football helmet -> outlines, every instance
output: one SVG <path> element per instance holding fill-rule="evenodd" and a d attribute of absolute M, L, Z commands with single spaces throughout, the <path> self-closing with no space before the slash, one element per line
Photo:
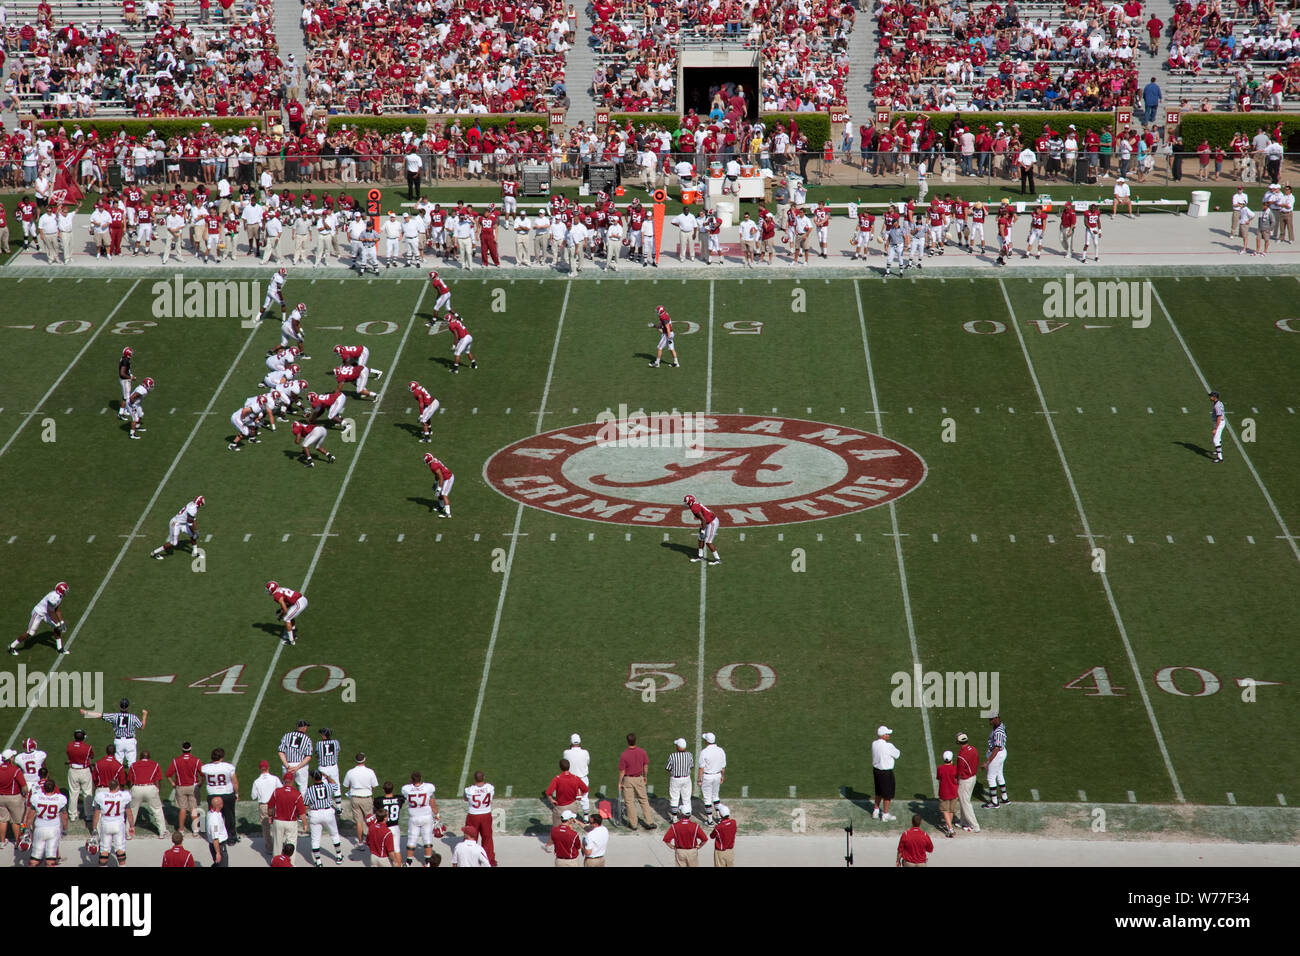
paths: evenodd
<path fill-rule="evenodd" d="M 344 354 L 344 346 L 340 345 L 336 345 L 333 349 L 333 352 L 338 355 L 342 358 Z"/>
<path fill-rule="evenodd" d="M 66 581 L 61 581 L 56 584 L 55 590 L 59 595 L 63 595 L 67 593 L 69 587 Z"/>
<path fill-rule="evenodd" d="M 684 498 L 684 505 L 689 508 L 693 506 L 698 502 L 694 495 L 688 494 Z"/>
<path fill-rule="evenodd" d="M 86 842 L 85 847 L 86 851 L 90 856 L 94 857 L 99 855 L 99 849 L 96 838 L 92 837 Z"/>
<path fill-rule="evenodd" d="M 266 583 L 266 590 L 268 594 L 273 593 L 279 586 L 277 582 L 273 580 L 271 580 Z"/>
<path fill-rule="evenodd" d="M 424 453 L 423 459 L 426 465 L 431 464 L 435 460 L 435 456 L 431 453 Z"/>
<path fill-rule="evenodd" d="M 28 833 L 25 830 L 21 833 L 17 848 L 19 852 L 29 852 L 32 846 L 31 839 Z"/>
<path fill-rule="evenodd" d="M 295 376 L 300 372 L 300 367 L 296 364 L 290 364 L 286 369 L 286 371 Z"/>
<path fill-rule="evenodd" d="M 296 357 L 300 355 L 302 351 L 301 347 L 297 346 L 292 346 L 287 349 L 288 354 L 292 357 Z"/>
<path fill-rule="evenodd" d="M 446 825 L 441 821 L 440 816 L 434 816 L 433 837 L 436 839 L 440 839 L 446 835 L 447 831 Z"/>
<path fill-rule="evenodd" d="M 128 359 L 133 356 L 133 352 L 132 348 L 128 346 L 123 349 L 122 353 L 122 357 Z"/>
<path fill-rule="evenodd" d="M 420 386 L 418 382 L 413 380 L 408 383 L 408 389 L 414 394 Z"/>
<path fill-rule="evenodd" d="M 30 753 L 36 750 L 38 746 L 36 738 L 29 737 L 25 739 L 23 746 L 26 753 Z"/>
<path fill-rule="evenodd" d="M 296 305 L 295 310 L 303 314 L 307 313 L 307 307 L 305 303 L 300 302 Z"/>
<path fill-rule="evenodd" d="M 155 381 L 151 378 L 145 378 L 143 382 L 144 387 L 147 391 L 151 391 L 155 386 Z"/>
<path fill-rule="evenodd" d="M 435 270 L 429 272 L 428 277 L 431 281 L 438 279 L 439 275 L 437 271 Z"/>
<path fill-rule="evenodd" d="M 299 392 L 307 386 L 307 381 L 303 379 L 296 379 L 292 384 Z"/>
<path fill-rule="evenodd" d="M 278 269 L 278 275 L 283 276 L 287 276 L 287 272 L 286 268 L 282 267 Z"/>
<path fill-rule="evenodd" d="M 197 508 L 202 508 L 205 503 L 205 499 L 203 495 L 198 495 L 193 501 Z"/>

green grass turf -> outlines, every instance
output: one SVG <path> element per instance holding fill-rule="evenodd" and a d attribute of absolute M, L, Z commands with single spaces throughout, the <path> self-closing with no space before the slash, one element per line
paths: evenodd
<path fill-rule="evenodd" d="M 900 795 L 932 791 L 921 709 L 891 707 L 892 674 L 912 671 L 911 629 L 925 671 L 997 671 L 1008 728 L 1013 798 L 1055 800 L 1174 802 L 1175 790 L 1151 725 L 1155 718 L 1187 801 L 1270 805 L 1297 788 L 1285 738 L 1294 718 L 1297 559 L 1234 442 L 1221 466 L 1196 455 L 1208 437 L 1208 404 L 1187 356 L 1157 304 L 1149 328 L 1084 329 L 1082 319 L 1045 335 L 1041 281 L 1005 283 L 1025 352 L 998 282 L 876 281 L 849 282 L 659 280 L 577 282 L 470 278 L 456 282 L 452 305 L 468 319 L 481 369 L 447 374 L 449 336 L 426 331 L 433 302 L 420 281 L 290 280 L 288 300 L 309 302 L 307 379 L 323 389 L 335 341 L 367 343 L 386 390 L 379 407 L 350 400 L 356 440 L 327 439 L 339 462 L 306 470 L 291 460 L 285 427 L 237 455 L 226 450 L 230 414 L 261 378 L 278 321 L 248 332 L 234 319 L 153 319 L 151 280 L 144 280 L 112 319 L 157 321 L 136 335 L 101 332 L 0 460 L 0 481 L 11 503 L 0 529 L 0 615 L 16 634 L 36 599 L 58 579 L 69 579 L 68 619 L 84 624 L 63 667 L 104 672 L 107 701 L 126 694 L 151 712 L 143 743 L 168 758 L 183 738 L 233 754 L 248 727 L 239 767 L 245 785 L 299 717 L 334 728 L 347 753 L 364 748 L 381 776 L 399 780 L 418 767 L 447 796 L 473 768 L 520 796 L 540 793 L 572 731 L 593 750 L 592 785 L 613 787 L 623 734 L 636 730 L 659 768 L 673 738 L 713 729 L 729 752 L 728 795 L 826 797 L 870 790 L 869 742 L 882 721 L 897 732 Z M 592 421 L 606 407 L 780 415 L 877 432 L 874 382 L 883 433 L 919 452 L 930 470 L 923 485 L 897 501 L 901 570 L 888 506 L 810 523 L 720 531 L 723 566 L 704 570 L 688 562 L 694 531 L 590 523 L 518 505 L 487 486 L 481 468 L 494 451 L 533 433 Z M 1291 531 L 1300 526 L 1295 475 L 1300 422 L 1291 384 L 1298 338 L 1272 325 L 1294 299 L 1293 280 L 1180 278 L 1155 284 L 1194 357 L 1225 398 L 1233 427 L 1256 420 L 1250 459 Z M 70 296 L 97 329 L 131 286 L 129 281 L 0 281 L 7 314 L 0 341 L 25 367 L 0 387 L 0 444 L 6 442 L 94 332 L 47 334 Z M 137 375 L 155 377 L 144 441 L 130 442 L 114 415 L 116 355 L 135 346 Z M 1151 706 L 1148 715 L 1025 359 L 1027 350 L 1091 528 L 1106 552 L 1108 581 Z M 207 569 L 196 574 L 187 554 L 149 561 L 171 514 L 198 492 L 209 501 L 199 518 Z M 266 579 L 299 586 L 312 569 L 299 646 L 280 650 Z M 987 728 L 974 706 L 927 710 L 936 754 L 962 729 L 981 747 Z M 681 369 L 649 369 L 654 305 L 665 304 L 677 322 Z M 1156 686 L 1155 672 L 1166 666 L 1203 667 L 1222 682 L 1209 697 L 1176 696 Z M 455 470 L 454 519 L 436 520 L 422 454 L 430 448 Z M 407 381 L 422 380 L 443 403 L 431 447 L 417 443 Z M 22 728 L 55 752 L 81 717 L 38 708 Z M 654 664 L 682 679 L 650 703 L 623 685 L 633 664 Z M 763 692 L 723 689 L 718 671 L 735 663 L 766 665 L 778 680 Z M 1123 696 L 1093 697 L 1065 684 L 1100 666 Z M 355 703 L 320 689 L 330 666 L 356 681 Z M 1243 703 L 1236 677 L 1284 682 Z M 54 662 L 52 646 L 34 645 L 18 659 L 34 670 Z M 974 336 L 961 327 L 971 317 L 1004 322 L 1003 334 Z M 356 334 L 367 319 L 395 322 L 392 334 Z M 733 686 L 754 687 L 755 669 L 740 666 Z M 129 677 L 176 675 L 172 684 L 135 683 Z M 13 731 L 22 711 L 4 712 L 0 730 Z M 1191 694 L 1199 684 L 1183 670 L 1176 687 Z M 55 442 L 41 441 L 45 416 L 55 420 Z"/>

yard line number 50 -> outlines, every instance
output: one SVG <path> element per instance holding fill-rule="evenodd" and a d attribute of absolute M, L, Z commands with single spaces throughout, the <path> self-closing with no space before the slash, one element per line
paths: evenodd
<path fill-rule="evenodd" d="M 686 679 L 676 672 L 677 661 L 665 662 L 636 662 L 629 664 L 629 674 L 624 686 L 629 690 L 640 693 L 643 701 L 654 702 L 658 694 L 676 690 L 684 686 Z M 772 688 L 777 682 L 777 674 L 768 664 L 743 661 L 726 664 L 717 670 L 713 678 L 718 687 L 725 691 L 741 693 L 758 693 Z"/>

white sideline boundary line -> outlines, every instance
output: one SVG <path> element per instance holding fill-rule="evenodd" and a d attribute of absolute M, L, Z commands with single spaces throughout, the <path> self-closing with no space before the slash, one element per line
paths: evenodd
<path fill-rule="evenodd" d="M 1100 579 L 1147 715 L 1178 802 L 1186 802 L 1161 730 L 1145 686 L 1145 677 L 1140 668 L 1106 573 L 1102 571 L 1096 573 Z M 1090 551 L 1094 546 L 1094 537 L 1083 504 L 1051 415 L 1045 413 L 1044 417 L 1060 460 Z M 999 279 L 998 283 L 1031 378 L 1042 408 L 1046 413 L 1048 406 L 1016 315 L 1003 280 Z"/>
<path fill-rule="evenodd" d="M 699 630 L 697 654 L 697 704 L 694 747 L 695 761 L 698 769 L 702 741 L 704 696 L 707 605 L 707 559 L 700 562 Z M 711 399 L 713 370 L 715 282 L 711 279 L 709 283 L 709 311 L 705 414 L 711 414 Z"/>
<path fill-rule="evenodd" d="M 256 334 L 256 328 L 249 333 L 231 365 L 214 391 L 203 415 L 197 416 L 197 421 L 149 500 L 106 574 L 65 642 L 65 648 L 69 650 L 126 554 L 161 495 L 164 488 L 235 371 Z M 32 713 L 33 707 L 29 705 L 4 746 L 12 747 Z M 64 655 L 59 655 L 46 675 L 47 686 Z"/>
<path fill-rule="evenodd" d="M 888 504 L 904 609 L 914 673 L 918 682 L 923 671 L 919 656 L 917 636 L 910 601 L 910 592 L 905 567 L 895 503 L 891 500 Z M 865 317 L 861 301 L 859 280 L 854 279 L 853 284 L 866 365 L 877 434 L 884 435 L 883 423 L 869 348 Z M 919 703 L 922 719 L 929 773 L 932 780 L 936 777 L 935 750 L 928 710 L 922 699 Z"/>
<path fill-rule="evenodd" d="M 496 644 L 499 634 L 503 610 L 518 540 L 524 506 L 521 502 L 517 508 L 488 646 L 485 653 L 485 659 L 479 688 L 476 700 L 462 768 L 456 793 L 463 793 L 468 776 Z M 566 287 L 541 401 L 538 411 L 534 435 L 540 433 L 542 429 L 570 295 L 573 286 L 570 282 Z"/>
<path fill-rule="evenodd" d="M 1265 499 L 1270 510 L 1297 560 L 1300 561 L 1300 548 L 1289 530 L 1274 501 L 1245 450 L 1236 430 L 1228 421 L 1225 428 L 1232 438 L 1237 451 L 1248 468 Z M 1208 394 L 1211 387 L 1159 294 L 1154 283 L 1149 283 L 1153 294 L 1203 389 Z"/>
<path fill-rule="evenodd" d="M 384 383 L 372 406 L 374 413 L 370 415 L 347 470 L 301 586 L 301 592 L 305 594 L 330 536 L 330 531 L 374 423 L 378 417 L 378 410 L 391 383 L 396 379 L 395 372 L 403 350 L 411 331 L 415 327 L 419 311 L 429 285 L 424 283 L 412 311 L 408 325 L 400 341 L 393 359 L 384 376 Z M 285 646 L 281 639 L 277 644 L 254 704 L 236 748 L 232 762 L 237 766 L 262 704 L 272 676 Z"/>
<path fill-rule="evenodd" d="M 109 326 L 112 320 L 143 280 L 137 279 L 130 287 L 126 293 L 101 324 L 85 343 L 63 372 L 40 400 L 36 404 L 33 410 L 29 412 L 11 436 L 0 449 L 0 458 L 4 455 L 21 433 L 30 420 L 40 413 L 40 409 L 46 403 L 91 346 L 102 331 Z"/>

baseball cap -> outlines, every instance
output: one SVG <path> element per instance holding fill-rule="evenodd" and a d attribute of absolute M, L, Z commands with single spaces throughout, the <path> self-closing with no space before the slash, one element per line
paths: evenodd
<path fill-rule="evenodd" d="M 461 832 L 471 839 L 477 838 L 478 833 L 478 828 L 472 825 L 466 825 L 461 828 Z"/>
<path fill-rule="evenodd" d="M 943 762 L 950 762 L 953 758 L 953 753 L 949 750 L 945 750 L 942 755 Z"/>
<path fill-rule="evenodd" d="M 707 732 L 702 735 L 702 739 L 706 742 L 710 744 L 715 743 L 716 739 L 715 735 L 711 732 Z"/>
<path fill-rule="evenodd" d="M 612 807 L 610 801 L 600 801 L 598 804 L 598 813 L 601 818 L 606 819 L 612 819 Z"/>
<path fill-rule="evenodd" d="M 372 813 L 367 815 L 364 822 L 369 825 L 377 824 L 377 820 L 376 815 Z"/>
<path fill-rule="evenodd" d="M 265 771 L 269 769 L 269 763 L 266 759 L 259 762 L 259 769 Z"/>
<path fill-rule="evenodd" d="M 728 806 L 724 804 L 718 804 L 716 808 L 720 816 L 725 817 L 730 817 L 730 810 Z"/>
<path fill-rule="evenodd" d="M 564 820 L 576 819 L 577 814 L 570 810 L 566 810 L 561 813 L 561 819 Z"/>
<path fill-rule="evenodd" d="M 581 737 L 576 733 L 572 733 L 569 741 L 573 744 L 577 744 L 581 743 Z"/>
<path fill-rule="evenodd" d="M 683 738 L 677 738 L 674 742 L 675 746 L 682 749 L 686 748 L 688 742 Z"/>
<path fill-rule="evenodd" d="M 11 760 L 16 755 L 16 751 L 11 748 L 7 748 L 0 752 L 0 759 L 7 761 Z"/>
<path fill-rule="evenodd" d="M 964 743 L 968 742 L 968 737 L 964 732 L 957 734 L 956 739 L 957 743 Z"/>
<path fill-rule="evenodd" d="M 877 730 L 877 735 L 878 737 L 892 734 L 893 731 L 885 725 L 880 725 Z"/>

